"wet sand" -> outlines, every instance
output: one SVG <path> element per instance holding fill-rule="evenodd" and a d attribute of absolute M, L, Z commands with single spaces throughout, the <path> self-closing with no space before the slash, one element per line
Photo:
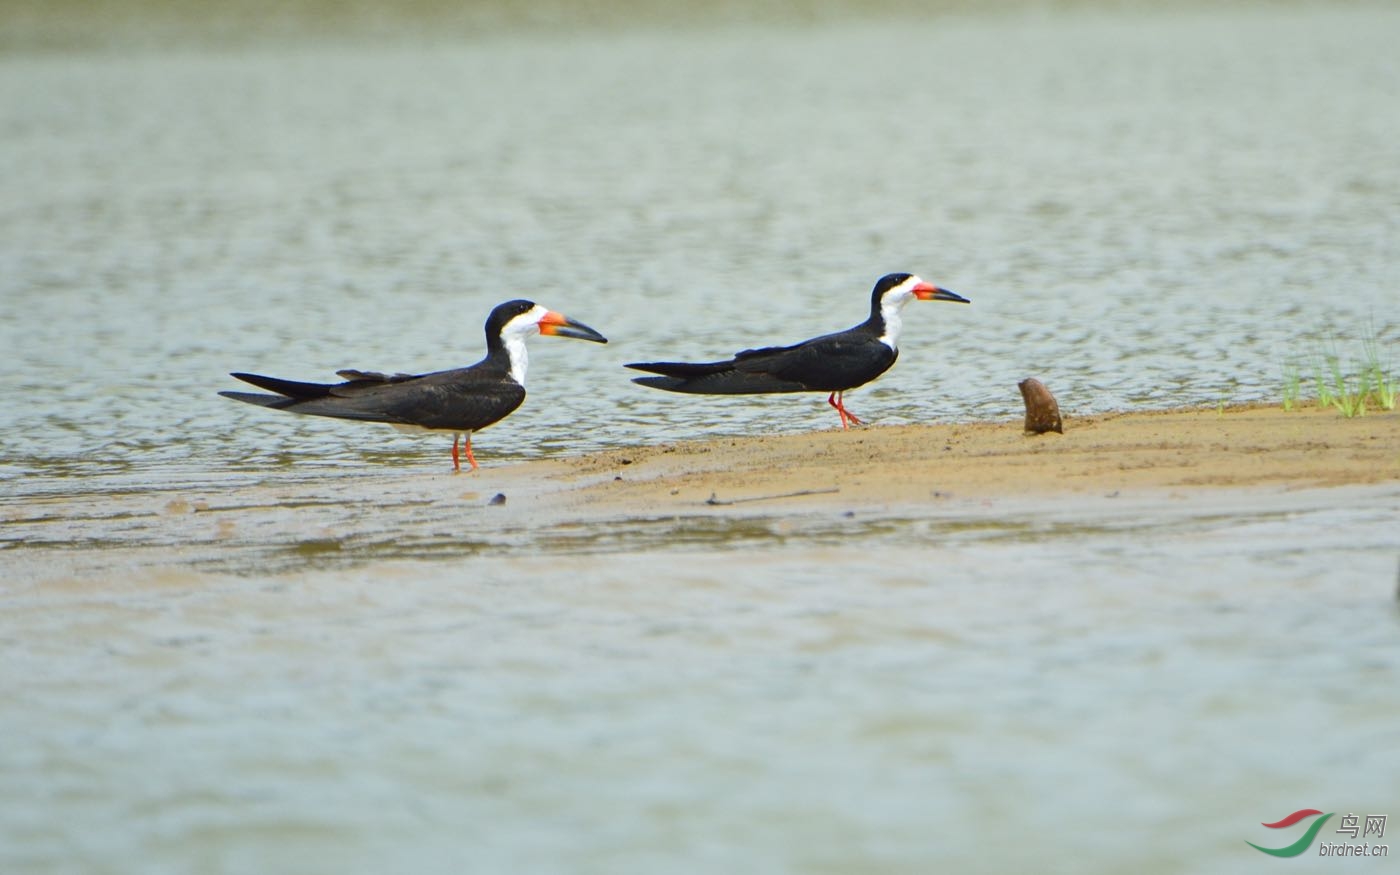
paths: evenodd
<path fill-rule="evenodd" d="M 1081 1 L 1004 15 L 958 0 L 957 15 L 884 18 L 851 3 L 851 25 L 784 5 L 772 25 L 741 3 L 731 27 L 689 27 L 690 9 L 635 28 L 632 4 L 454 6 L 429 40 L 395 36 L 402 10 L 366 6 L 363 40 L 319 13 L 275 36 L 286 5 L 225 31 L 229 10 L 164 14 L 143 0 L 79 17 L 31 0 L 6 53 L 5 300 L 0 342 L 9 352 L 0 493 L 0 873 L 225 872 L 821 872 L 1233 873 L 1279 867 L 1252 848 L 1292 841 L 1261 825 L 1304 805 L 1364 815 L 1389 811 L 1400 779 L 1394 694 L 1400 683 L 1398 419 L 1256 409 L 1081 418 L 1075 414 L 1274 399 L 1288 355 L 1348 349 L 1368 325 L 1382 353 L 1396 348 L 1400 114 L 1392 113 L 1395 10 L 1376 4 L 1193 4 L 1189 10 Z M 527 406 L 478 438 L 479 473 L 452 475 L 446 439 L 235 408 L 214 394 L 244 367 L 306 378 L 342 366 L 423 371 L 474 360 L 487 308 L 530 289 L 612 337 L 607 348 L 535 343 Z M 666 349 L 685 358 L 807 337 L 855 322 L 875 275 L 905 267 L 952 285 L 974 305 L 911 309 L 899 366 L 851 402 L 874 426 L 844 434 L 821 397 L 698 399 L 639 390 L 620 367 Z M 1065 402 L 1064 435 L 1023 437 L 1016 381 L 1039 371 Z M 486 33 L 475 24 L 500 13 L 503 29 L 526 15 L 550 32 Z"/>
<path fill-rule="evenodd" d="M 424 452 L 413 465 L 326 469 L 296 465 L 264 471 L 213 472 L 205 479 L 139 484 L 93 476 L 55 493 L 11 498 L 0 505 L 0 571 L 9 581 L 108 578 L 114 573 L 139 577 L 160 569 L 266 575 L 380 562 L 589 553 L 606 555 L 695 548 L 718 549 L 836 538 L 848 545 L 880 535 L 882 521 L 940 520 L 951 525 L 1001 526 L 1013 538 L 1021 525 L 1056 517 L 1084 522 L 1133 514 L 1146 525 L 1170 516 L 1164 497 L 1203 513 L 1244 518 L 1277 510 L 1284 504 L 1347 507 L 1358 501 L 1387 500 L 1400 480 L 1400 415 L 1392 412 L 1347 420 L 1330 410 L 1255 407 L 1103 415 L 1066 420 L 1065 434 L 1025 435 L 1019 421 L 834 429 L 799 434 L 681 442 L 514 464 L 492 463 L 488 439 L 478 447 L 481 470 L 453 475 L 445 453 Z"/>
<path fill-rule="evenodd" d="M 566 463 L 573 476 L 609 474 L 622 478 L 595 481 L 571 494 L 589 505 L 644 512 L 707 501 L 734 502 L 780 501 L 793 504 L 886 505 L 953 496 L 970 497 L 1040 496 L 1066 499 L 1131 490 L 1181 490 L 1276 486 L 1296 488 L 1375 484 L 1400 479 L 1400 413 L 1389 412 L 1348 419 L 1331 410 L 1246 406 L 1242 407 L 1113 414 L 1069 419 L 1064 434 L 1026 435 L 1020 421 L 885 427 L 676 444 L 601 453 Z"/>
<path fill-rule="evenodd" d="M 1020 421 L 866 429 L 672 444 L 521 464 L 495 464 L 483 439 L 480 472 L 453 476 L 441 440 L 403 464 L 318 468 L 317 460 L 140 486 L 94 476 L 61 493 L 0 502 L 0 647 L 9 756 L 0 759 L 10 804 L 0 803 L 0 871 L 103 871 L 107 860 L 154 860 L 171 870 L 234 869 L 455 872 L 468 857 L 488 871 L 687 872 L 702 858 L 736 871 L 921 872 L 932 868 L 1062 872 L 1236 872 L 1276 838 L 1258 825 L 1310 794 L 1350 810 L 1383 812 L 1399 771 L 1389 697 L 1399 677 L 1393 512 L 1400 497 L 1400 416 L 1347 420 L 1331 412 L 1245 408 L 1069 418 L 1064 435 L 1023 436 Z"/>

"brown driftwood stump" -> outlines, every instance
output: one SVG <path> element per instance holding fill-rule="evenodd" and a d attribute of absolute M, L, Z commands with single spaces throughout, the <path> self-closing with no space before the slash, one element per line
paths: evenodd
<path fill-rule="evenodd" d="M 1044 384 L 1033 378 L 1028 378 L 1018 383 L 1024 402 L 1026 411 L 1024 428 L 1027 433 L 1042 434 L 1048 431 L 1063 433 L 1062 421 L 1056 400 Z"/>

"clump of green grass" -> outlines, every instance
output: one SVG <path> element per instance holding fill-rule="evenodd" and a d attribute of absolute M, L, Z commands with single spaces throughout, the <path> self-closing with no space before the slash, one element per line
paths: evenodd
<path fill-rule="evenodd" d="M 1284 362 L 1283 369 L 1283 407 L 1287 411 L 1299 406 L 1302 398 L 1302 377 L 1301 370 L 1296 360 L 1291 359 Z"/>
<path fill-rule="evenodd" d="M 1373 328 L 1361 342 L 1361 356 L 1344 363 L 1335 336 L 1330 335 L 1324 346 L 1311 356 L 1311 373 L 1317 407 L 1334 408 L 1347 418 L 1365 415 L 1368 410 L 1395 410 L 1399 383 L 1388 360 L 1382 361 L 1381 348 L 1377 334 Z M 1302 369 L 1297 360 L 1291 359 L 1283 365 L 1283 407 L 1289 411 L 1301 405 L 1304 382 Z"/>
<path fill-rule="evenodd" d="M 1397 397 L 1397 381 L 1395 375 L 1391 372 L 1388 360 L 1385 366 L 1381 364 L 1379 342 L 1373 330 L 1370 335 L 1362 341 L 1362 345 L 1365 364 L 1364 373 L 1368 382 L 1367 394 L 1384 410 L 1395 410 Z"/>

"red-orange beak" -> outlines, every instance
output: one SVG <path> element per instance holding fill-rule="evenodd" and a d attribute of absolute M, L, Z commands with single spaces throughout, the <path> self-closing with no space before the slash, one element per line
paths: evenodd
<path fill-rule="evenodd" d="M 538 324 L 541 335 L 556 336 L 587 340 L 592 342 L 607 343 L 607 339 L 594 329 L 554 311 L 548 311 Z"/>
<path fill-rule="evenodd" d="M 971 301 L 949 290 L 940 288 L 928 283 L 920 283 L 913 288 L 912 292 L 917 299 L 966 303 Z"/>

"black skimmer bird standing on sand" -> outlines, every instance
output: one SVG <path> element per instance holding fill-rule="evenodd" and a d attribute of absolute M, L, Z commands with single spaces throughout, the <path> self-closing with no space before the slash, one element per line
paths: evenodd
<path fill-rule="evenodd" d="M 336 372 L 345 382 L 329 384 L 299 382 L 245 373 L 232 373 L 232 377 L 278 394 L 271 395 L 224 391 L 221 396 L 265 407 L 304 414 L 389 424 L 403 431 L 451 432 L 454 437 L 452 452 L 454 471 L 460 471 L 458 444 L 465 435 L 465 453 L 473 471 L 479 467 L 472 453 L 471 434 L 504 418 L 520 406 L 526 395 L 524 384 L 528 358 L 524 340 L 536 333 L 606 343 L 606 338 L 591 328 L 527 300 L 512 300 L 494 308 L 485 324 L 487 352 L 485 359 L 471 366 L 419 375 L 346 370 Z"/>
<path fill-rule="evenodd" d="M 843 392 L 868 383 L 889 369 L 897 360 L 902 308 L 913 299 L 970 303 L 967 299 L 904 272 L 883 276 L 873 287 L 869 317 L 861 324 L 847 330 L 814 338 L 791 346 L 743 350 L 729 360 L 703 363 L 668 362 L 632 363 L 625 367 L 660 375 L 633 379 L 638 384 L 675 392 L 699 394 L 730 395 L 829 391 L 828 403 L 839 413 L 843 429 L 863 422 L 843 406 Z"/>

